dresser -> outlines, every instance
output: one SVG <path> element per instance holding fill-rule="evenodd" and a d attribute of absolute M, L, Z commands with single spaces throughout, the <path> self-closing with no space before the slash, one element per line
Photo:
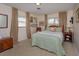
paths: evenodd
<path fill-rule="evenodd" d="M 0 52 L 2 52 L 9 49 L 13 47 L 13 39 L 9 37 L 5 37 L 7 38 L 0 38 Z"/>

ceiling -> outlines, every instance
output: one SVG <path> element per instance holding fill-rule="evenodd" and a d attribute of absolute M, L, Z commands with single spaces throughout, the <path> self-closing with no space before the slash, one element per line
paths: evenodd
<path fill-rule="evenodd" d="M 13 7 L 15 7 L 21 10 L 26 11 L 33 13 L 40 14 L 47 14 L 61 11 L 65 11 L 70 10 L 74 8 L 74 3 L 42 3 L 38 6 L 34 3 L 7 3 L 5 4 Z M 39 8 L 41 9 L 36 9 Z"/>

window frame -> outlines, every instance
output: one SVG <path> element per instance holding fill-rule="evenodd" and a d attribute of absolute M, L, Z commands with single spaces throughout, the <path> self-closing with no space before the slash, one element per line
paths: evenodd
<path fill-rule="evenodd" d="M 58 17 L 51 17 L 49 18 L 48 19 L 48 26 L 52 25 L 52 24 L 57 26 L 59 26 L 59 19 Z M 50 25 L 49 22 L 50 19 L 54 19 L 54 22 L 51 24 Z M 56 22 L 55 19 L 58 19 L 57 22 L 58 20 L 58 24 L 54 23 Z"/>

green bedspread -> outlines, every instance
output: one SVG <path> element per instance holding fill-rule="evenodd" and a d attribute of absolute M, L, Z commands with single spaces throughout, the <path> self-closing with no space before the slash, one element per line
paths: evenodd
<path fill-rule="evenodd" d="M 45 49 L 52 52 L 56 53 L 56 55 L 62 56 L 60 55 L 65 55 L 65 52 L 62 46 L 63 38 L 62 32 L 52 32 L 48 31 L 44 31 L 42 32 L 38 32 L 32 35 L 32 46 L 37 46 L 41 48 Z"/>

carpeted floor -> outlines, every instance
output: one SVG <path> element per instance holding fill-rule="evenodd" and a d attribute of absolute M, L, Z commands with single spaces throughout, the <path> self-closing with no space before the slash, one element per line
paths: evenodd
<path fill-rule="evenodd" d="M 1 53 L 0 52 L 0 56 L 57 56 L 53 53 L 51 53 L 43 49 L 41 49 L 37 47 L 32 47 L 30 41 L 29 40 L 25 40 L 23 41 L 22 41 L 17 44 L 11 49 L 8 50 Z M 69 56 L 77 56 L 78 54 L 78 52 L 76 48 L 72 43 L 68 42 L 64 42 L 64 45 L 63 45 L 66 52 L 66 55 Z"/>

